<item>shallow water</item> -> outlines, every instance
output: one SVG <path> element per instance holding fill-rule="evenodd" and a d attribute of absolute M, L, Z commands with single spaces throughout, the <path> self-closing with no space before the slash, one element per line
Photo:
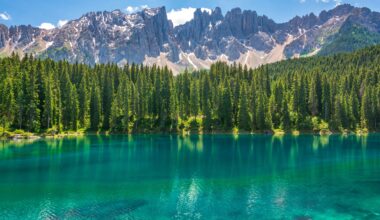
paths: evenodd
<path fill-rule="evenodd" d="M 263 135 L 196 135 L 188 137 L 157 135 L 113 136 L 89 136 L 56 140 L 41 140 L 33 142 L 0 142 L 0 219 L 295 219 L 299 220 L 312 219 L 380 219 L 380 134 L 374 134 L 367 137 L 351 136 L 338 136 L 322 137 L 309 135 L 276 137 Z"/>

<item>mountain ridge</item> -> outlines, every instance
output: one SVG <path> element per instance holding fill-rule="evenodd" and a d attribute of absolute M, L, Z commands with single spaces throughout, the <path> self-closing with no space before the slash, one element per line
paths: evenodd
<path fill-rule="evenodd" d="M 176 73 L 180 72 L 186 68 L 193 69 L 200 69 L 207 68 L 216 61 L 234 62 L 253 67 L 290 58 L 316 55 L 322 50 L 329 54 L 342 51 L 326 50 L 326 45 L 340 45 L 344 52 L 359 49 L 349 46 L 357 39 L 362 39 L 358 47 L 369 46 L 379 42 L 378 35 L 380 31 L 380 13 L 374 12 L 367 8 L 357 8 L 346 3 L 328 11 L 323 11 L 318 15 L 311 13 L 302 17 L 296 16 L 287 22 L 277 23 L 264 15 L 258 15 L 256 11 L 233 8 L 224 15 L 218 6 L 210 12 L 200 9 L 195 10 L 193 19 L 181 25 L 174 27 L 172 22 L 167 18 L 166 7 L 148 8 L 136 13 L 130 14 L 124 13 L 120 10 L 96 12 L 89 12 L 79 18 L 70 21 L 62 27 L 49 30 L 45 30 L 28 25 L 12 26 L 8 27 L 0 24 L 0 56 L 7 56 L 14 52 L 22 54 L 29 53 L 42 58 L 51 58 L 55 60 L 67 60 L 71 62 L 82 62 L 91 65 L 112 62 L 121 65 L 128 63 L 143 63 L 149 65 L 169 66 Z M 338 38 L 342 28 L 360 27 L 362 36 Z M 356 34 L 347 31 L 345 35 Z M 371 37 L 370 41 L 365 39 Z"/>

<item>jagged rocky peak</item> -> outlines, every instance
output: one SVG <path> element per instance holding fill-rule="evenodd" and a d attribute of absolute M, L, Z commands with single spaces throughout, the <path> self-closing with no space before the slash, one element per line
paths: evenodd
<path fill-rule="evenodd" d="M 339 5 L 333 9 L 329 11 L 332 14 L 336 16 L 340 16 L 351 13 L 353 10 L 357 9 L 361 10 L 363 8 L 356 8 L 353 6 L 349 4 L 341 4 Z"/>
<path fill-rule="evenodd" d="M 302 28 L 309 29 L 320 23 L 320 18 L 313 13 L 309 13 L 311 14 L 302 17 L 298 16 L 295 17 L 288 22 L 287 25 L 294 29 L 297 28 Z"/>
<path fill-rule="evenodd" d="M 319 19 L 323 22 L 325 22 L 334 17 L 339 17 L 350 14 L 356 8 L 348 4 L 342 4 L 340 5 L 339 5 L 333 9 L 328 11 L 325 10 L 320 13 L 319 15 Z"/>
<path fill-rule="evenodd" d="M 264 15 L 259 15 L 256 11 L 237 8 L 232 9 L 224 14 L 219 6 L 212 10 L 204 9 L 195 10 L 193 19 L 182 25 L 174 27 L 172 21 L 168 20 L 167 13 L 165 7 L 147 8 L 139 12 L 128 14 L 120 10 L 95 12 L 90 12 L 75 20 L 70 21 L 62 27 L 51 30 L 46 30 L 24 25 L 8 27 L 0 24 L 0 55 L 8 55 L 13 51 L 24 53 L 31 52 L 36 56 L 47 57 L 57 60 L 65 59 L 71 62 L 82 62 L 90 64 L 113 62 L 122 65 L 129 62 L 164 65 L 168 65 L 177 72 L 186 68 L 206 68 L 213 62 L 219 60 L 242 63 L 252 67 L 289 58 L 316 54 L 327 45 L 334 41 L 344 28 L 350 29 L 353 25 L 358 26 L 372 33 L 376 37 L 380 32 L 380 13 L 373 12 L 367 8 L 358 8 L 344 4 L 328 11 L 322 11 L 318 16 L 312 13 L 304 16 L 297 16 L 285 23 L 277 23 Z"/>
<path fill-rule="evenodd" d="M 166 18 L 167 14 L 166 12 L 166 8 L 163 6 L 164 7 L 150 8 L 146 8 L 142 10 L 141 14 L 142 14 L 146 17 L 148 18 L 149 17 L 162 16 Z"/>
<path fill-rule="evenodd" d="M 223 18 L 223 16 L 222 11 L 220 7 L 216 7 L 212 12 L 212 14 L 211 14 L 213 19 L 216 21 L 222 20 Z"/>
<path fill-rule="evenodd" d="M 242 22 L 243 18 L 241 9 L 239 8 L 235 8 L 226 13 L 225 20 L 228 24 L 231 31 L 232 35 L 238 38 L 242 38 L 243 36 L 242 26 Z"/>
<path fill-rule="evenodd" d="M 78 19 L 71 21 L 72 24 L 78 26 L 78 24 L 83 26 L 94 25 L 98 26 L 105 25 L 129 26 L 134 27 L 139 23 L 143 23 L 148 20 L 156 20 L 167 21 L 167 16 L 165 7 L 160 7 L 158 8 L 147 8 L 139 12 L 134 13 L 130 14 L 127 14 L 118 9 L 111 11 L 106 11 L 90 12 L 85 14 Z M 70 27 L 70 25 L 67 26 Z"/>
<path fill-rule="evenodd" d="M 2 24 L 0 24 L 0 48 L 5 47 L 6 41 L 8 40 L 9 36 L 9 34 L 7 26 L 6 26 Z"/>
<path fill-rule="evenodd" d="M 20 48 L 25 46 L 32 42 L 46 31 L 35 27 L 33 27 L 30 25 L 22 25 L 18 26 L 12 26 L 8 28 L 5 27 L 1 28 L 0 32 L 4 32 L 0 34 L 0 42 L 3 41 L 3 43 L 0 43 L 4 46 L 6 46 L 6 41 L 10 41 L 11 44 L 13 44 L 14 48 Z"/>
<path fill-rule="evenodd" d="M 151 34 L 151 35 L 147 37 L 156 37 L 161 49 L 163 48 L 163 44 L 168 42 L 169 38 L 169 34 L 172 30 L 172 25 L 168 20 L 166 11 L 165 7 L 161 7 L 157 8 L 150 8 L 144 9 L 141 13 L 145 21 L 145 24 L 149 26 L 148 31 L 153 31 L 147 35 Z"/>
<path fill-rule="evenodd" d="M 214 10 L 210 10 L 201 8 L 195 9 L 193 19 L 189 21 L 182 25 L 180 25 L 175 28 L 180 29 L 184 26 L 193 25 L 204 28 L 217 24 L 215 23 L 224 19 L 221 8 L 217 6 Z"/>

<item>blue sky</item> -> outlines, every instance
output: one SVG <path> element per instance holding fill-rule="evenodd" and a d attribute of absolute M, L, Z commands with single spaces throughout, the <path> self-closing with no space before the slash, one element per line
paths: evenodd
<path fill-rule="evenodd" d="M 254 10 L 260 14 L 264 14 L 278 22 L 283 22 L 288 20 L 296 15 L 304 15 L 311 12 L 318 13 L 325 9 L 331 9 L 338 3 L 347 3 L 361 7 L 367 7 L 375 11 L 380 11 L 380 0 L 0 0 L 0 23 L 8 25 L 30 24 L 34 26 L 39 26 L 44 23 L 50 27 L 49 25 L 57 26 L 59 21 L 63 25 L 65 20 L 69 20 L 77 18 L 83 14 L 90 11 L 98 11 L 119 9 L 127 11 L 127 7 L 131 11 L 147 6 L 149 7 L 166 6 L 168 12 L 174 9 L 176 10 L 189 7 L 196 8 L 214 8 L 218 6 L 222 8 L 223 13 L 232 8 L 237 7 Z M 184 12 L 182 16 L 176 16 L 186 20 L 186 15 Z"/>

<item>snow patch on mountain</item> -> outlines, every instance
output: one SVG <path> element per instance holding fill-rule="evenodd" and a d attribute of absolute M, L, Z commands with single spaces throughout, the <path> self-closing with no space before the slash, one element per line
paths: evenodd
<path fill-rule="evenodd" d="M 96 12 L 90 12 L 77 19 L 65 22 L 59 28 L 45 29 L 24 25 L 8 27 L 0 24 L 0 55 L 6 56 L 14 52 L 21 54 L 29 53 L 35 56 L 46 57 L 56 60 L 65 60 L 90 64 L 114 62 L 123 65 L 127 63 L 143 63 L 151 65 L 166 65 L 176 73 L 181 72 L 186 68 L 198 70 L 208 68 L 212 63 L 217 61 L 234 62 L 253 67 L 289 58 L 315 55 L 338 34 L 342 26 L 348 22 L 361 26 L 372 32 L 380 33 L 380 13 L 373 12 L 365 8 L 358 8 L 348 5 L 341 5 L 332 10 L 321 12 L 318 16 L 311 14 L 302 17 L 298 16 L 285 23 L 277 23 L 264 15 L 259 15 L 254 11 L 235 8 L 223 15 L 220 8 L 210 9 L 202 9 L 188 8 L 166 12 L 165 7 L 153 8 L 145 8 L 133 13 L 126 13 L 120 10 Z"/>

